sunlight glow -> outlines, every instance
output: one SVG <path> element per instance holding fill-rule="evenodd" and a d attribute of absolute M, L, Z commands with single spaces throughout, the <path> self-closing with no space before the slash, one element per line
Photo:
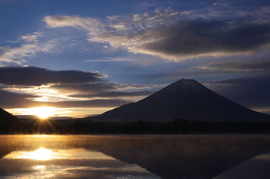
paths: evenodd
<path fill-rule="evenodd" d="M 22 151 L 18 151 L 13 153 L 13 155 L 9 156 L 7 156 L 7 158 L 11 158 L 24 159 L 41 160 L 49 160 L 57 158 L 57 156 L 55 156 L 55 154 L 52 150 L 46 149 L 42 147 L 37 150 L 32 152 Z"/>
<path fill-rule="evenodd" d="M 42 148 L 39 149 L 33 152 L 29 153 L 29 155 L 25 157 L 28 157 L 29 159 L 40 160 L 49 160 L 51 158 L 52 154 L 53 154 L 51 150 L 46 149 Z"/>
<path fill-rule="evenodd" d="M 39 116 L 40 116 L 37 111 L 43 111 L 46 109 L 50 109 L 52 110 L 52 114 L 47 116 L 48 117 L 54 116 L 57 117 L 75 117 L 79 118 L 88 117 L 86 116 L 101 114 L 109 110 L 112 110 L 113 108 L 114 107 L 98 108 L 60 108 L 48 107 L 48 106 L 46 107 L 27 108 L 6 108 L 5 110 L 13 114 L 14 115 L 27 115 L 31 116 L 33 115 L 37 116 L 41 119 Z M 49 114 L 49 112 L 48 112 L 44 114 Z"/>
<path fill-rule="evenodd" d="M 86 150 L 81 148 L 77 149 L 70 149 L 60 150 L 62 149 L 54 150 L 46 149 L 42 147 L 37 150 L 33 151 L 15 151 L 3 157 L 3 159 L 22 159 L 41 160 L 45 160 L 64 159 L 71 159 L 69 160 L 78 159 L 87 159 L 106 160 L 115 160 L 114 158 L 106 155 L 100 152 Z"/>
<path fill-rule="evenodd" d="M 41 119 L 46 119 L 46 118 L 54 115 L 54 108 L 52 107 L 38 107 L 36 108 L 31 108 L 31 110 L 32 114 L 37 116 Z"/>

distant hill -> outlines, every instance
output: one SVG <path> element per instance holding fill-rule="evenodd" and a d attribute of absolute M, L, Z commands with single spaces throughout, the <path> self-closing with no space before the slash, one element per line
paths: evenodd
<path fill-rule="evenodd" d="M 230 120 L 235 121 L 270 121 L 270 116 L 262 113 L 256 112 L 238 104 L 223 97 L 212 91 L 193 79 L 182 79 L 171 84 L 157 92 L 135 103 L 127 104 L 106 112 L 98 116 L 86 118 L 91 120 L 108 121 L 136 121 L 140 120 L 147 121 L 163 121 L 172 120 L 178 118 L 183 118 L 188 120 L 209 121 L 226 121 Z"/>
<path fill-rule="evenodd" d="M 15 122 L 13 121 L 17 120 L 17 118 L 11 114 L 1 108 L 0 109 L 0 121 L 1 123 L 6 122 Z"/>

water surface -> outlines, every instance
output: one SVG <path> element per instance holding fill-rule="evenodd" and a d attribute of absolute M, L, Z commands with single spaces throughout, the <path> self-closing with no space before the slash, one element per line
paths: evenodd
<path fill-rule="evenodd" d="M 131 179 L 178 179 L 182 178 L 191 179 L 210 179 L 231 168 L 257 155 L 270 151 L 270 136 L 258 135 L 156 135 L 134 136 L 115 136 L 69 135 L 11 135 L 7 136 L 0 136 L 0 178 L 90 178 L 96 179 L 100 178 Z"/>
<path fill-rule="evenodd" d="M 159 179 L 161 178 L 144 169 L 135 164 L 129 164 L 118 160 L 110 156 L 104 154 L 100 152 L 87 150 L 82 148 L 72 149 L 47 149 L 42 147 L 38 149 L 33 151 L 29 150 L 17 150 L 10 153 L 4 156 L 0 161 L 1 171 L 1 175 L 6 178 L 18 178 L 22 179 L 33 178 L 97 178 L 103 178 L 128 179 L 132 178 L 149 179 Z"/>

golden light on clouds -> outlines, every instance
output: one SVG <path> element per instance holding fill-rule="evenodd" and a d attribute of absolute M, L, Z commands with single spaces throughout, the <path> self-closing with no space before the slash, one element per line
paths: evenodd
<path fill-rule="evenodd" d="M 81 118 L 93 115 L 95 115 L 103 113 L 109 110 L 112 110 L 113 108 L 68 108 L 63 108 L 47 107 L 49 106 L 45 107 L 25 108 L 8 108 L 4 110 L 6 110 L 14 115 L 20 116 L 21 115 L 26 115 L 22 118 L 24 118 L 29 115 L 30 116 L 34 115 L 35 116 L 41 119 L 45 119 L 49 117 L 76 117 Z"/>

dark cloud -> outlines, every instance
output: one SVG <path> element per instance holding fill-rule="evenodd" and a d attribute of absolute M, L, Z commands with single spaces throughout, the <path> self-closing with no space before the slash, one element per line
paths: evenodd
<path fill-rule="evenodd" d="M 28 98 L 39 97 L 37 96 L 28 94 L 24 94 L 14 93 L 2 90 L 0 90 L 0 97 L 1 101 L 12 101 L 23 100 Z"/>
<path fill-rule="evenodd" d="M 233 59 L 222 61 L 207 63 L 204 65 L 197 65 L 204 62 L 194 63 L 194 62 L 187 68 L 181 68 L 181 63 L 173 65 L 175 66 L 169 70 L 164 70 L 154 74 L 145 74 L 141 73 L 140 75 L 132 76 L 133 78 L 154 79 L 166 83 L 169 81 L 174 81 L 178 80 L 182 78 L 194 78 L 197 80 L 202 81 L 223 79 L 233 78 L 247 76 L 252 76 L 265 75 L 270 74 L 270 58 L 260 58 L 256 59 L 255 58 L 251 59 L 247 59 L 243 60 Z"/>
<path fill-rule="evenodd" d="M 233 61 L 229 61 L 213 63 L 207 65 L 202 67 L 200 67 L 200 69 L 211 70 L 222 72 L 232 72 L 251 73 L 269 74 L 270 72 L 270 59 L 268 58 L 264 59 L 259 59 L 244 61 L 239 61 L 237 60 Z"/>
<path fill-rule="evenodd" d="M 204 84 L 206 85 L 211 89 L 219 94 L 245 106 L 252 108 L 267 108 L 267 106 L 270 110 L 270 75 L 263 75 L 265 76 L 261 76 L 249 77 L 232 79 L 217 81 Z"/>
<path fill-rule="evenodd" d="M 81 71 L 72 70 L 62 71 L 54 71 L 42 68 L 34 67 L 1 67 L 0 70 L 0 83 L 7 85 L 22 85 L 37 86 L 44 85 L 50 83 L 70 84 L 70 83 L 74 84 L 92 82 L 97 82 L 102 81 L 101 78 L 103 75 L 98 73 Z"/>
<path fill-rule="evenodd" d="M 97 99 L 95 100 L 74 101 L 69 101 L 53 102 L 39 103 L 42 104 L 44 107 L 44 105 L 49 106 L 60 108 L 74 108 L 78 107 L 83 108 L 101 108 L 112 107 L 116 107 L 120 106 L 124 104 L 130 103 L 131 101 L 116 99 Z"/>
<path fill-rule="evenodd" d="M 26 106 L 26 107 L 34 105 L 35 102 L 29 100 L 29 98 L 33 98 L 38 96 L 27 94 L 23 94 L 10 92 L 8 91 L 0 90 L 0 107 L 7 108 L 18 108 Z"/>
<path fill-rule="evenodd" d="M 2 67 L 0 70 L 0 83 L 3 83 L 0 87 L 0 107 L 7 108 L 27 108 L 43 106 L 47 106 L 63 108 L 93 108 L 116 107 L 132 101 L 117 98 L 124 98 L 140 96 L 147 96 L 153 92 L 137 90 L 144 87 L 139 85 L 133 85 L 115 84 L 109 83 L 102 79 L 101 80 L 102 75 L 98 73 L 85 72 L 81 71 L 52 71 L 45 69 L 34 67 Z M 34 101 L 35 98 L 45 97 L 49 100 L 58 100 L 58 102 L 47 101 L 49 102 Z M 48 90 L 54 90 L 58 92 L 50 95 L 43 95 Z M 82 98 L 80 99 L 68 100 L 60 95 L 76 98 Z M 52 84 L 50 86 L 42 88 L 37 86 L 50 83 Z M 10 92 L 12 88 L 16 88 L 16 92 Z M 129 91 L 129 92 L 118 91 L 119 89 Z M 22 94 L 26 91 L 31 94 Z M 98 98 L 104 98 L 102 99 L 96 99 Z"/>
<path fill-rule="evenodd" d="M 111 98 L 120 97 L 128 97 L 143 96 L 147 96 L 153 93 L 153 91 L 128 91 L 130 92 L 117 91 L 118 88 L 129 88 L 127 87 L 136 88 L 141 88 L 143 87 L 138 85 L 138 86 L 133 85 L 127 86 L 129 85 L 116 84 L 106 83 L 102 83 L 83 84 L 73 85 L 56 85 L 51 87 L 51 88 L 61 92 L 72 92 L 76 94 L 70 95 L 70 97 L 90 98 L 97 97 L 107 97 Z"/>
<path fill-rule="evenodd" d="M 38 97 L 34 95 L 24 94 L 15 93 L 2 90 L 0 90 L 0 107 L 7 108 L 21 107 L 27 104 L 31 103 L 31 101 L 27 98 L 31 98 Z"/>
<path fill-rule="evenodd" d="M 112 84 L 104 82 L 98 82 L 100 83 L 82 84 L 75 84 L 77 85 L 72 84 L 60 85 L 55 85 L 51 87 L 51 88 L 61 92 L 61 91 L 66 92 L 66 91 L 71 92 L 87 94 L 95 94 L 102 93 L 102 92 L 115 90 L 117 86 L 116 84 Z"/>
<path fill-rule="evenodd" d="M 240 53 L 253 52 L 266 45 L 270 44 L 270 23 L 266 23 L 262 24 L 258 23 L 252 23 L 245 21 L 236 21 L 232 22 L 226 21 L 200 21 L 178 22 L 176 25 L 167 27 L 160 27 L 159 30 L 153 30 L 153 42 L 148 42 L 133 48 L 141 52 L 156 55 L 160 55 L 164 57 L 176 57 L 180 58 L 183 57 L 206 56 L 204 55 L 211 56 L 221 55 L 228 56 Z M 154 40 L 155 39 L 161 39 L 159 40 Z"/>
<path fill-rule="evenodd" d="M 69 96 L 71 97 L 81 97 L 85 98 L 98 97 L 107 97 L 111 98 L 122 97 L 131 97 L 144 96 L 148 96 L 154 93 L 153 91 L 141 91 L 127 92 L 123 92 L 114 91 L 110 92 L 103 92 L 96 94 L 79 94 Z"/>
<path fill-rule="evenodd" d="M 200 12 L 199 16 L 194 15 L 194 11 L 187 11 L 179 12 L 167 9 L 158 12 L 146 14 L 137 14 L 131 17 L 110 17 L 106 23 L 98 19 L 84 18 L 76 16 L 48 16 L 43 19 L 50 28 L 63 27 L 71 27 L 84 29 L 89 32 L 88 42 L 106 43 L 115 48 L 122 48 L 130 52 L 154 55 L 164 58 L 171 58 L 177 60 L 181 60 L 189 58 L 195 58 L 207 56 L 229 56 L 236 55 L 251 54 L 264 47 L 270 44 L 270 23 L 269 18 L 265 18 L 268 13 L 259 13 L 256 11 L 257 14 L 238 12 L 231 13 L 231 8 L 229 14 L 240 13 L 235 16 L 228 16 L 222 11 L 218 11 L 211 15 Z M 219 16 L 219 18 L 209 18 L 209 15 Z M 267 12 L 268 8 L 259 10 Z M 217 5 L 212 7 L 216 9 Z"/>
<path fill-rule="evenodd" d="M 21 94 L 0 90 L 0 107 L 5 108 L 31 108 L 36 107 L 47 106 L 61 108 L 92 108 L 115 107 L 131 102 L 131 101 L 116 99 L 100 99 L 90 100 L 74 101 L 70 101 L 50 102 L 45 102 L 33 101 L 29 98 L 37 97 L 38 96 L 31 95 Z"/>

